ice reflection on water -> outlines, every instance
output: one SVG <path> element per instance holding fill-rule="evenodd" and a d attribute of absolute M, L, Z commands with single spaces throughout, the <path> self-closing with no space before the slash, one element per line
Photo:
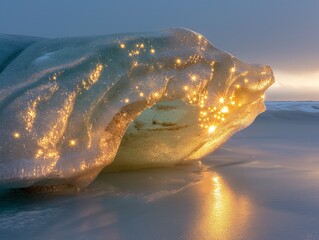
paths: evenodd
<path fill-rule="evenodd" d="M 165 239 L 179 235 L 184 239 L 234 239 L 234 233 L 245 236 L 251 224 L 252 203 L 248 196 L 235 193 L 227 182 L 221 175 L 208 169 L 204 164 L 196 167 L 195 164 L 173 168 L 154 169 L 126 172 L 102 174 L 92 186 L 83 192 L 57 196 L 52 192 L 52 200 L 47 193 L 44 199 L 39 195 L 32 193 L 19 193 L 18 197 L 26 199 L 32 195 L 34 199 L 23 204 L 16 199 L 15 211 L 10 204 L 17 195 L 6 195 L 7 200 L 2 200 L 2 206 L 12 217 L 21 222 L 20 218 L 21 212 L 27 213 L 36 208 L 38 213 L 46 213 L 47 209 L 55 209 L 57 213 L 49 218 L 44 218 L 38 223 L 36 218 L 29 219 L 23 218 L 26 224 L 17 231 L 12 222 L 7 222 L 4 214 L 0 215 L 3 229 L 0 228 L 0 235 L 5 232 L 10 236 L 19 236 L 23 231 L 27 235 L 32 233 L 43 237 L 50 235 L 63 237 L 68 236 L 107 236 L 111 239 L 129 239 L 133 232 L 138 237 L 146 238 L 157 233 Z M 50 228 L 42 228 L 46 224 L 50 224 Z"/>
<path fill-rule="evenodd" d="M 205 171 L 207 172 L 203 172 L 203 180 L 199 182 L 197 187 L 193 188 L 194 194 L 198 198 L 198 202 L 196 204 L 196 220 L 194 224 L 194 228 L 190 228 L 190 235 L 193 237 L 198 237 L 206 239 L 232 239 L 239 236 L 245 236 L 249 230 L 252 222 L 253 203 L 248 196 L 234 192 L 230 185 L 225 181 L 221 175 L 215 172 Z M 236 231 L 236 236 L 234 234 Z"/>

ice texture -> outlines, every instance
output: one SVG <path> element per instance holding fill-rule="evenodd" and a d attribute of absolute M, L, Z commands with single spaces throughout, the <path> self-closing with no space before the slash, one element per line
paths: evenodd
<path fill-rule="evenodd" d="M 70 185 L 82 187 L 92 182 L 102 169 L 113 170 L 154 166 L 172 165 L 191 160 L 198 159 L 214 150 L 236 132 L 252 123 L 256 116 L 265 110 L 264 101 L 264 92 L 274 81 L 273 73 L 268 66 L 246 64 L 229 54 L 217 49 L 202 35 L 186 29 L 170 29 L 158 32 L 55 39 L 30 39 L 15 37 L 14 41 L 20 43 L 9 51 L 1 46 L 0 100 L 0 185 L 10 187 L 26 187 L 38 185 Z M 8 38 L 5 34 L 0 36 L 1 45 Z"/>
<path fill-rule="evenodd" d="M 20 36 L 1 34 L 0 32 L 0 73 L 6 66 L 10 64 L 10 62 L 14 60 L 24 49 L 33 43 L 37 42 L 37 41 L 41 40 L 41 38 L 31 37 Z"/>

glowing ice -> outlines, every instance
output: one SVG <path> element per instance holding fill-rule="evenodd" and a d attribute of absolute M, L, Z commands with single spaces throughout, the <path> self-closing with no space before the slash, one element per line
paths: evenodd
<path fill-rule="evenodd" d="M 84 186 L 93 181 L 100 171 L 112 163 L 110 169 L 129 168 L 163 165 L 171 165 L 185 161 L 199 158 L 211 152 L 228 139 L 232 134 L 249 125 L 264 108 L 264 91 L 275 81 L 270 67 L 245 64 L 229 54 L 216 49 L 201 35 L 185 29 L 174 29 L 165 31 L 150 33 L 45 40 L 35 39 L 36 43 L 23 45 L 25 48 L 19 56 L 14 55 L 16 46 L 11 47 L 12 51 L 4 51 L 0 48 L 4 60 L 0 63 L 4 66 L 0 70 L 0 181 L 2 185 L 13 187 L 25 187 L 35 185 L 50 185 L 65 184 Z M 6 36 L 0 35 L 1 44 Z"/>

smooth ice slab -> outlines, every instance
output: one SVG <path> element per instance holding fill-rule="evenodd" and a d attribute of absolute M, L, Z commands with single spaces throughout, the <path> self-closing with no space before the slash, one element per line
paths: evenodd
<path fill-rule="evenodd" d="M 185 29 L 172 29 L 158 32 L 58 39 L 39 40 L 29 46 L 5 66 L 0 75 L 0 184 L 7 187 L 26 187 L 34 185 L 51 185 L 68 184 L 78 186 L 84 186 L 92 182 L 100 171 L 108 166 L 115 160 L 110 169 L 134 168 L 152 166 L 172 165 L 189 160 L 198 159 L 217 148 L 233 134 L 251 123 L 260 112 L 264 111 L 264 92 L 274 81 L 271 69 L 266 66 L 244 64 L 229 54 L 217 49 L 201 35 Z"/>

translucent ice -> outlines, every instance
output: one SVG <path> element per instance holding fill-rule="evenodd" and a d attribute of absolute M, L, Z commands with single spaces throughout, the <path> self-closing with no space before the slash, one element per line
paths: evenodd
<path fill-rule="evenodd" d="M 49 185 L 68 184 L 78 186 L 84 186 L 92 182 L 103 168 L 115 169 L 177 164 L 181 162 L 200 158 L 206 154 L 211 152 L 228 139 L 231 135 L 250 124 L 260 112 L 264 111 L 264 91 L 275 81 L 270 67 L 245 64 L 229 54 L 215 48 L 201 35 L 185 29 L 174 29 L 161 32 L 61 39 L 33 39 L 33 43 L 19 44 L 19 52 L 0 50 L 3 57 L 2 68 L 0 75 L 0 184 L 11 187 L 25 187 L 35 185 Z M 0 35 L 1 42 L 6 36 Z"/>

